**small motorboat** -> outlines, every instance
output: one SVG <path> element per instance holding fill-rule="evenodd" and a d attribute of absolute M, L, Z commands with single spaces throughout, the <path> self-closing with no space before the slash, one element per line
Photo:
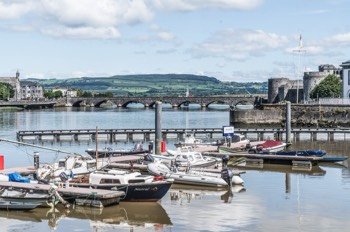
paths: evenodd
<path fill-rule="evenodd" d="M 97 189 L 116 190 L 125 192 L 125 197 L 119 200 L 124 201 L 154 202 L 159 201 L 168 191 L 173 183 L 173 180 L 165 180 L 161 177 L 155 177 L 151 175 L 143 175 L 139 172 L 132 172 L 124 170 L 113 170 L 106 170 L 96 171 L 89 174 L 88 178 L 82 179 L 76 178 L 69 182 L 69 185 L 75 187 L 81 187 L 93 189 Z"/>
<path fill-rule="evenodd" d="M 311 156 L 322 157 L 327 154 L 325 150 L 296 150 L 294 151 L 286 151 L 268 152 L 263 151 L 259 152 L 256 152 L 256 154 L 264 154 L 273 155 L 290 156 L 307 156 L 305 157 Z"/>
<path fill-rule="evenodd" d="M 27 202 L 23 202 L 11 201 L 1 200 L 0 203 L 0 209 L 3 210 L 31 210 L 40 206 L 40 203 Z"/>
<path fill-rule="evenodd" d="M 98 151 L 98 158 L 104 158 L 120 156 L 129 155 L 135 155 L 148 153 L 150 151 L 143 149 L 143 148 L 141 143 L 137 144 L 135 144 L 134 148 L 130 149 L 117 149 L 107 148 L 99 150 Z M 92 158 L 96 158 L 96 150 L 94 149 L 88 149 L 84 151 L 87 152 Z"/>
<path fill-rule="evenodd" d="M 264 142 L 250 147 L 249 152 L 249 153 L 266 152 L 275 152 L 282 151 L 287 147 L 287 143 L 281 141 L 275 140 L 267 140 Z"/>
<path fill-rule="evenodd" d="M 164 176 L 165 178 L 169 178 L 174 179 L 174 183 L 178 184 L 182 184 L 200 186 L 213 187 L 217 188 L 230 186 L 228 185 L 231 184 L 226 182 L 228 181 L 224 179 L 221 174 L 212 173 L 203 171 L 193 171 L 189 170 L 186 172 L 177 170 L 176 167 L 170 167 L 164 163 L 158 162 L 152 162 L 147 165 L 147 169 L 150 174 L 158 176 Z M 243 184 L 244 182 L 239 176 L 235 176 L 231 173 L 232 174 L 231 178 L 232 178 L 232 184 Z"/>
<path fill-rule="evenodd" d="M 174 161 L 178 167 L 188 167 L 199 168 L 210 167 L 214 167 L 218 165 L 217 159 L 213 157 L 203 157 L 201 153 L 199 152 L 194 151 L 190 151 L 190 150 L 186 151 L 170 152 L 168 149 L 168 154 L 173 154 L 168 156 L 160 155 L 155 155 L 153 154 L 151 155 L 155 160 L 166 163 L 171 166 Z"/>

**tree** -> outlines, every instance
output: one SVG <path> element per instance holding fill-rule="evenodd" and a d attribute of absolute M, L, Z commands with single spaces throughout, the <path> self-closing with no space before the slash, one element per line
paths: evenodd
<path fill-rule="evenodd" d="M 332 74 L 333 75 L 329 75 L 317 85 L 314 88 L 311 92 L 310 95 L 311 98 L 318 98 L 337 97 L 335 98 L 343 96 L 342 95 L 342 83 L 341 79 L 337 76 Z"/>
<path fill-rule="evenodd" d="M 14 97 L 14 91 L 13 87 L 9 84 L 8 83 L 4 83 L 0 82 L 0 99 L 6 99 Z"/>

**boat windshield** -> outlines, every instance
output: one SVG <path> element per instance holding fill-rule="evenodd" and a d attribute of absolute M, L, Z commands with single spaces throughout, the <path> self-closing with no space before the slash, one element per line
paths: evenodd
<path fill-rule="evenodd" d="M 241 136 L 237 135 L 234 135 L 232 138 L 232 142 L 240 142 L 241 140 Z M 242 139 L 243 139 L 243 138 L 242 137 Z"/>
<path fill-rule="evenodd" d="M 87 169 L 92 169 L 96 167 L 96 162 L 91 162 L 87 163 Z"/>
<path fill-rule="evenodd" d="M 58 163 L 58 167 L 65 167 L 65 161 L 64 160 L 60 160 Z"/>
<path fill-rule="evenodd" d="M 200 153 L 195 153 L 194 155 L 195 159 L 199 160 L 203 159 Z"/>

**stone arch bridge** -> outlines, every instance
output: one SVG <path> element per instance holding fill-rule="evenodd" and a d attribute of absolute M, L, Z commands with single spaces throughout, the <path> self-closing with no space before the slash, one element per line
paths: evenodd
<path fill-rule="evenodd" d="M 256 106 L 260 104 L 263 98 L 253 96 L 249 96 L 224 96 L 202 97 L 92 97 L 90 98 L 82 97 L 66 98 L 65 104 L 69 106 L 83 106 L 100 107 L 104 103 L 112 103 L 118 107 L 127 107 L 128 104 L 135 103 L 140 103 L 147 107 L 153 107 L 157 101 L 169 104 L 173 107 L 180 107 L 187 104 L 197 104 L 204 108 L 209 106 L 211 104 L 223 104 L 228 105 L 232 108 L 239 104 L 250 104 Z"/>

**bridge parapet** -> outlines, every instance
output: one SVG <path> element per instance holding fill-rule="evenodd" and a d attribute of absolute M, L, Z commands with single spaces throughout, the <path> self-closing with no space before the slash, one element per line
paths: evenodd
<path fill-rule="evenodd" d="M 99 107 L 103 103 L 108 101 L 114 104 L 119 107 L 125 107 L 131 103 L 140 103 L 147 107 L 153 107 L 156 102 L 159 101 L 170 104 L 174 107 L 179 107 L 182 105 L 187 103 L 198 104 L 203 107 L 207 107 L 211 104 L 216 103 L 230 105 L 228 106 L 233 107 L 240 103 L 247 103 L 256 106 L 260 103 L 259 102 L 258 97 L 250 96 L 238 96 L 240 97 L 232 96 L 224 96 L 202 97 L 166 97 L 106 97 L 89 98 L 83 97 L 67 98 L 67 104 L 74 106 L 78 106 L 84 104 L 87 106 L 92 106 Z"/>

